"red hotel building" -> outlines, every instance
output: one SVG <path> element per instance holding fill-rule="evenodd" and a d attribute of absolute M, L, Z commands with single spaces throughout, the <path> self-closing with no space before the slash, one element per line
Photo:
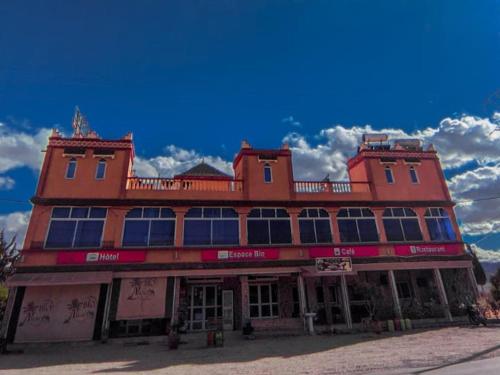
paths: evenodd
<path fill-rule="evenodd" d="M 171 324 L 179 323 L 188 331 L 205 330 L 220 317 L 226 330 L 239 330 L 249 318 L 256 329 L 303 329 L 305 313 L 314 312 L 316 327 L 355 328 L 370 312 L 370 293 L 380 293 L 378 299 L 386 301 L 386 309 L 378 308 L 378 319 L 400 318 L 452 320 L 458 312 L 459 295 L 466 290 L 473 296 L 477 291 L 470 257 L 466 254 L 454 213 L 452 201 L 435 150 L 430 146 L 425 150 L 417 140 L 376 141 L 379 137 L 367 135 L 354 157 L 348 161 L 349 182 L 294 181 L 291 152 L 286 145 L 279 149 L 254 149 L 245 141 L 233 162 L 234 178 L 204 163 L 172 178 L 143 178 L 134 175 L 134 146 L 130 134 L 119 140 L 102 140 L 94 132 L 65 139 L 55 130 L 50 137 L 33 202 L 33 209 L 17 273 L 7 282 L 11 291 L 1 335 L 13 343 L 95 340 L 117 337 L 165 334 Z M 346 267 L 342 272 L 321 266 L 335 263 L 337 258 L 344 258 Z"/>

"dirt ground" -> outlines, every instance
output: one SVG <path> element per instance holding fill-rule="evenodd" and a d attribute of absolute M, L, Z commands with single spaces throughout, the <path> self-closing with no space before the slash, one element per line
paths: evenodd
<path fill-rule="evenodd" d="M 500 325 L 483 328 L 475 327 L 453 327 L 434 330 L 422 330 L 400 333 L 335 335 L 259 337 L 251 341 L 245 340 L 236 332 L 226 338 L 225 348 L 204 348 L 204 335 L 184 335 L 182 340 L 188 342 L 175 351 L 169 351 L 164 343 L 158 342 L 145 345 L 133 345 L 121 342 L 102 344 L 61 344 L 26 347 L 23 354 L 12 354 L 0 356 L 0 373 L 5 374 L 60 374 L 83 373 L 104 374 L 108 373 L 217 374 L 259 375 L 264 374 L 338 374 L 351 373 L 360 374 L 392 372 L 396 370 L 411 373 L 411 369 L 426 367 L 443 367 L 457 363 L 495 357 L 500 357 Z"/>

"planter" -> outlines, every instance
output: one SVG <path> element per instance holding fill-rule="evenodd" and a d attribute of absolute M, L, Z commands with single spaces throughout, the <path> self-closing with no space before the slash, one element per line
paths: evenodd
<path fill-rule="evenodd" d="M 171 333 L 168 337 L 168 346 L 170 350 L 174 350 L 178 349 L 178 344 L 179 346 L 180 339 L 179 335 L 175 334 L 176 333 Z"/>

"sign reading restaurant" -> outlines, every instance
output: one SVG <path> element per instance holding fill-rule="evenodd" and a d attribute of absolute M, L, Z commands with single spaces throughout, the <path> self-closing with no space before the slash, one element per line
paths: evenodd
<path fill-rule="evenodd" d="M 279 259 L 279 249 L 231 249 L 229 250 L 202 250 L 202 261 L 245 261 L 264 260 Z"/>
<path fill-rule="evenodd" d="M 463 245 L 459 243 L 454 243 L 452 244 L 436 244 L 414 245 L 395 245 L 394 247 L 396 255 L 405 256 L 434 255 L 455 255 L 460 253 L 463 249 Z"/>

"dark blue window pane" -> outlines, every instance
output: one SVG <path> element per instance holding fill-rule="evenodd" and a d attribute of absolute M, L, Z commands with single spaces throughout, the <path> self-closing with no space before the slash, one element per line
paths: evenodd
<path fill-rule="evenodd" d="M 269 225 L 267 220 L 247 220 L 248 236 L 248 244 L 270 244 L 269 233 Z"/>
<path fill-rule="evenodd" d="M 232 208 L 222 208 L 222 217 L 227 218 L 233 217 L 234 218 L 238 218 L 238 213 Z"/>
<path fill-rule="evenodd" d="M 88 216 L 89 208 L 78 208 L 74 207 L 71 212 L 71 217 L 74 218 L 87 218 Z"/>
<path fill-rule="evenodd" d="M 71 247 L 74 235 L 76 225 L 76 221 L 61 221 L 53 220 L 50 224 L 48 236 L 47 235 L 46 247 L 50 248 L 54 248 Z"/>
<path fill-rule="evenodd" d="M 142 208 L 135 208 L 127 212 L 126 217 L 129 218 L 141 218 L 142 216 Z"/>
<path fill-rule="evenodd" d="M 305 209 L 303 210 L 299 213 L 298 217 L 303 218 L 303 217 L 307 217 L 307 211 L 309 211 Z"/>
<path fill-rule="evenodd" d="M 394 181 L 392 171 L 390 168 L 386 168 L 385 170 L 385 174 L 387 182 L 389 183 L 393 183 Z"/>
<path fill-rule="evenodd" d="M 425 219 L 429 233 L 431 240 L 435 241 L 439 241 L 442 240 L 441 232 L 436 218 L 427 218 Z"/>
<path fill-rule="evenodd" d="M 276 210 L 274 209 L 262 209 L 262 217 L 268 218 L 272 218 L 276 217 Z"/>
<path fill-rule="evenodd" d="M 261 212 L 260 209 L 252 209 L 248 215 L 248 217 L 259 217 L 261 216 Z"/>
<path fill-rule="evenodd" d="M 319 216 L 322 217 L 329 217 L 329 215 L 327 211 L 323 209 L 320 209 L 319 212 Z"/>
<path fill-rule="evenodd" d="M 401 217 L 405 216 L 405 212 L 403 208 L 393 208 L 392 211 L 393 211 L 393 215 L 396 217 Z"/>
<path fill-rule="evenodd" d="M 189 217 L 201 218 L 202 216 L 202 209 L 200 208 L 192 208 L 188 210 L 188 211 L 185 215 L 185 217 L 191 218 Z"/>
<path fill-rule="evenodd" d="M 100 246 L 104 222 L 105 221 L 99 220 L 84 220 L 78 222 L 76 231 L 74 247 L 83 247 Z"/>
<path fill-rule="evenodd" d="M 221 209 L 219 208 L 204 208 L 203 217 L 208 218 L 220 218 L 221 216 Z"/>
<path fill-rule="evenodd" d="M 405 235 L 406 241 L 418 241 L 422 240 L 422 235 L 420 229 L 419 224 L 417 219 L 404 219 L 403 221 L 402 219 L 403 228 Z"/>
<path fill-rule="evenodd" d="M 173 210 L 169 208 L 162 208 L 160 213 L 160 217 L 165 218 L 175 218 L 175 214 Z"/>
<path fill-rule="evenodd" d="M 410 174 L 411 182 L 414 183 L 418 183 L 418 179 L 416 170 L 414 168 L 410 168 Z"/>
<path fill-rule="evenodd" d="M 149 246 L 168 246 L 174 244 L 175 228 L 175 220 L 152 220 L 150 226 L 150 233 Z"/>
<path fill-rule="evenodd" d="M 362 213 L 363 217 L 374 217 L 374 216 L 373 212 L 369 209 L 365 208 L 366 209 L 362 209 Z"/>
<path fill-rule="evenodd" d="M 378 241 L 378 234 L 375 220 L 373 219 L 359 219 L 358 222 L 358 227 L 360 235 L 360 238 L 361 242 L 374 242 Z"/>
<path fill-rule="evenodd" d="M 314 230 L 314 224 L 313 220 L 299 220 L 299 224 L 300 232 L 301 243 L 317 243 L 316 238 Z"/>
<path fill-rule="evenodd" d="M 350 208 L 352 209 L 349 209 L 349 216 L 352 217 L 361 217 L 361 209 L 354 208 Z"/>
<path fill-rule="evenodd" d="M 386 208 L 383 213 L 383 217 L 391 217 L 393 216 L 392 211 L 390 208 Z"/>
<path fill-rule="evenodd" d="M 340 234 L 340 241 L 343 242 L 359 242 L 359 237 L 355 220 L 343 219 L 338 221 L 339 230 Z"/>
<path fill-rule="evenodd" d="M 212 222 L 213 240 L 212 244 L 217 245 L 235 245 L 239 244 L 239 229 L 238 220 L 215 220 Z"/>
<path fill-rule="evenodd" d="M 68 164 L 66 174 L 66 178 L 71 179 L 72 179 L 75 177 L 76 167 L 77 164 L 76 160 L 71 160 Z"/>
<path fill-rule="evenodd" d="M 159 217 L 160 209 L 158 208 L 144 208 L 143 211 L 143 218 L 157 218 Z"/>
<path fill-rule="evenodd" d="M 337 217 L 348 217 L 348 213 L 347 209 L 340 209 L 337 215 Z"/>
<path fill-rule="evenodd" d="M 211 220 L 186 220 L 184 224 L 184 245 L 211 245 Z"/>
<path fill-rule="evenodd" d="M 404 241 L 404 237 L 400 223 L 400 219 L 383 219 L 384 226 L 388 242 L 389 241 Z"/>
<path fill-rule="evenodd" d="M 123 246 L 147 246 L 148 240 L 149 225 L 149 221 L 145 220 L 126 220 L 125 225 L 123 239 Z"/>
<path fill-rule="evenodd" d="M 287 244 L 291 243 L 291 229 L 289 220 L 270 220 L 271 244 Z"/>
<path fill-rule="evenodd" d="M 96 175 L 96 179 L 103 179 L 105 176 L 106 163 L 105 161 L 101 161 L 97 164 Z"/>
<path fill-rule="evenodd" d="M 289 217 L 288 212 L 284 209 L 277 209 L 276 212 L 276 217 Z"/>
<path fill-rule="evenodd" d="M 441 230 L 443 234 L 443 240 L 455 240 L 456 236 L 450 219 L 448 218 L 439 218 L 439 223 Z"/>
<path fill-rule="evenodd" d="M 89 217 L 92 218 L 105 218 L 106 216 L 107 210 L 106 208 L 94 207 L 96 208 L 91 208 Z"/>
<path fill-rule="evenodd" d="M 415 217 L 417 216 L 415 212 L 412 209 L 408 208 L 404 208 L 404 212 L 405 216 L 410 217 Z"/>
<path fill-rule="evenodd" d="M 308 213 L 309 217 L 313 218 L 318 217 L 318 210 L 316 209 L 308 209 Z"/>
<path fill-rule="evenodd" d="M 70 208 L 68 207 L 55 207 L 57 208 L 53 208 L 52 214 L 52 218 L 68 218 L 70 214 Z"/>
<path fill-rule="evenodd" d="M 264 169 L 264 180 L 267 184 L 268 183 L 272 182 L 272 171 L 270 166 L 265 166 Z"/>
<path fill-rule="evenodd" d="M 316 220 L 315 224 L 316 226 L 317 243 L 328 243 L 332 242 L 332 236 L 331 231 L 330 220 Z"/>

